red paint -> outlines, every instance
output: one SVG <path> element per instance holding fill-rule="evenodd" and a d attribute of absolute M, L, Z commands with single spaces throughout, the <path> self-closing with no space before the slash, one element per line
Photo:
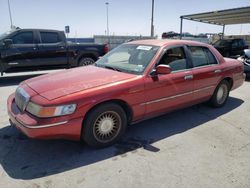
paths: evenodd
<path fill-rule="evenodd" d="M 37 77 L 25 81 L 20 85 L 31 97 L 32 101 L 43 106 L 51 106 L 75 103 L 77 104 L 77 109 L 75 113 L 65 116 L 50 118 L 37 118 L 27 112 L 20 112 L 16 106 L 13 93 L 8 100 L 8 111 L 11 121 L 25 134 L 33 138 L 41 138 L 45 139 L 52 138 L 62 138 L 76 140 L 80 140 L 81 131 L 84 126 L 83 122 L 86 114 L 93 107 L 103 102 L 113 100 L 120 100 L 127 104 L 132 110 L 132 122 L 138 121 L 177 109 L 196 104 L 209 99 L 220 81 L 225 78 L 233 78 L 233 84 L 232 89 L 239 87 L 244 82 L 243 71 L 243 65 L 236 60 L 223 58 L 218 51 L 211 46 L 202 43 L 180 40 L 148 40 L 144 41 L 134 41 L 130 44 L 155 45 L 161 47 L 152 61 L 146 69 L 143 75 L 135 75 L 92 66 L 71 69 Z M 184 44 L 189 45 L 195 45 L 208 47 L 216 57 L 221 64 L 187 70 L 174 73 L 160 75 L 152 77 L 150 73 L 155 64 L 159 59 L 163 49 L 167 47 Z M 36 126 L 56 123 L 65 121 L 69 123 L 48 128 L 33 129 L 27 128 L 21 124 Z M 193 75 L 193 79 L 183 79 L 188 75 Z M 213 72 L 218 68 L 223 72 L 217 73 Z"/>

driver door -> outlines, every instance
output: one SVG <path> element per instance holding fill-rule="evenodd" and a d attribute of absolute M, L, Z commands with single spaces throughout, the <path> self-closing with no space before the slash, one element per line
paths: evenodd
<path fill-rule="evenodd" d="M 32 31 L 23 31 L 18 33 L 11 38 L 13 42 L 13 43 L 9 48 L 5 48 L 1 54 L 1 59 L 2 57 L 3 62 L 7 64 L 6 66 L 10 68 L 16 68 L 29 67 L 34 66 L 34 59 L 36 59 L 37 48 L 37 44 L 35 43 L 34 32 Z"/>
<path fill-rule="evenodd" d="M 150 76 L 147 77 L 145 81 L 145 93 L 146 103 L 145 101 L 146 109 L 146 116 L 152 116 L 174 110 L 175 109 L 182 108 L 191 104 L 193 100 L 193 87 L 194 87 L 192 71 L 190 69 L 190 65 L 189 58 L 187 58 L 185 51 L 186 46 L 176 47 L 168 48 L 163 54 L 160 60 L 155 67 L 160 64 L 165 64 L 170 66 L 172 70 L 170 74 Z"/>

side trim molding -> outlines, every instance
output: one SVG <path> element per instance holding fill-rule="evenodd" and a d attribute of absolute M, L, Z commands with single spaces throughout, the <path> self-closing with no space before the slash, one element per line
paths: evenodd
<path fill-rule="evenodd" d="M 207 90 L 213 88 L 215 88 L 215 86 L 210 86 L 196 90 L 180 94 L 176 95 L 163 98 L 162 98 L 155 100 L 150 101 L 143 103 L 139 104 L 142 105 L 148 105 L 150 104 L 159 102 L 175 98 L 180 97 L 187 95 L 193 94 L 201 91 Z"/>
<path fill-rule="evenodd" d="M 43 125 L 31 126 L 25 124 L 21 122 L 16 119 L 17 123 L 18 122 L 23 126 L 30 129 L 34 129 L 47 128 L 60 125 L 66 124 L 68 121 L 65 121 L 56 123 Z"/>

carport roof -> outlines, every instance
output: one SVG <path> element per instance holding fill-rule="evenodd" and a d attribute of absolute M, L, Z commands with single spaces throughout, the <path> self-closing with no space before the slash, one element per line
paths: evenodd
<path fill-rule="evenodd" d="M 189 20 L 195 21 L 212 24 L 221 25 L 241 24 L 243 24 L 250 23 L 250 6 L 246 7 L 236 8 L 223 10 L 208 12 L 195 14 L 185 15 L 181 16 L 181 18 Z"/>

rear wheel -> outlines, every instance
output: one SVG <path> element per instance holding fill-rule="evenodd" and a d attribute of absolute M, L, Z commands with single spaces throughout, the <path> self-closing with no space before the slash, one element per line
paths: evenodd
<path fill-rule="evenodd" d="M 83 125 L 82 135 L 82 139 L 89 145 L 93 147 L 102 147 L 109 146 L 113 144 L 118 140 L 119 140 L 125 131 L 126 129 L 127 123 L 127 119 L 125 111 L 119 105 L 112 103 L 108 103 L 99 106 L 91 111 L 88 115 L 86 120 Z"/>
<path fill-rule="evenodd" d="M 211 105 L 211 106 L 215 107 L 219 107 L 223 106 L 226 102 L 228 98 L 229 94 L 230 86 L 229 87 L 229 82 L 225 80 L 221 81 L 220 83 L 215 90 L 215 91 L 212 97 L 209 102 Z"/>
<path fill-rule="evenodd" d="M 84 57 L 82 58 L 81 58 L 78 64 L 78 66 L 84 66 L 94 64 L 95 60 L 92 58 L 88 57 Z"/>

